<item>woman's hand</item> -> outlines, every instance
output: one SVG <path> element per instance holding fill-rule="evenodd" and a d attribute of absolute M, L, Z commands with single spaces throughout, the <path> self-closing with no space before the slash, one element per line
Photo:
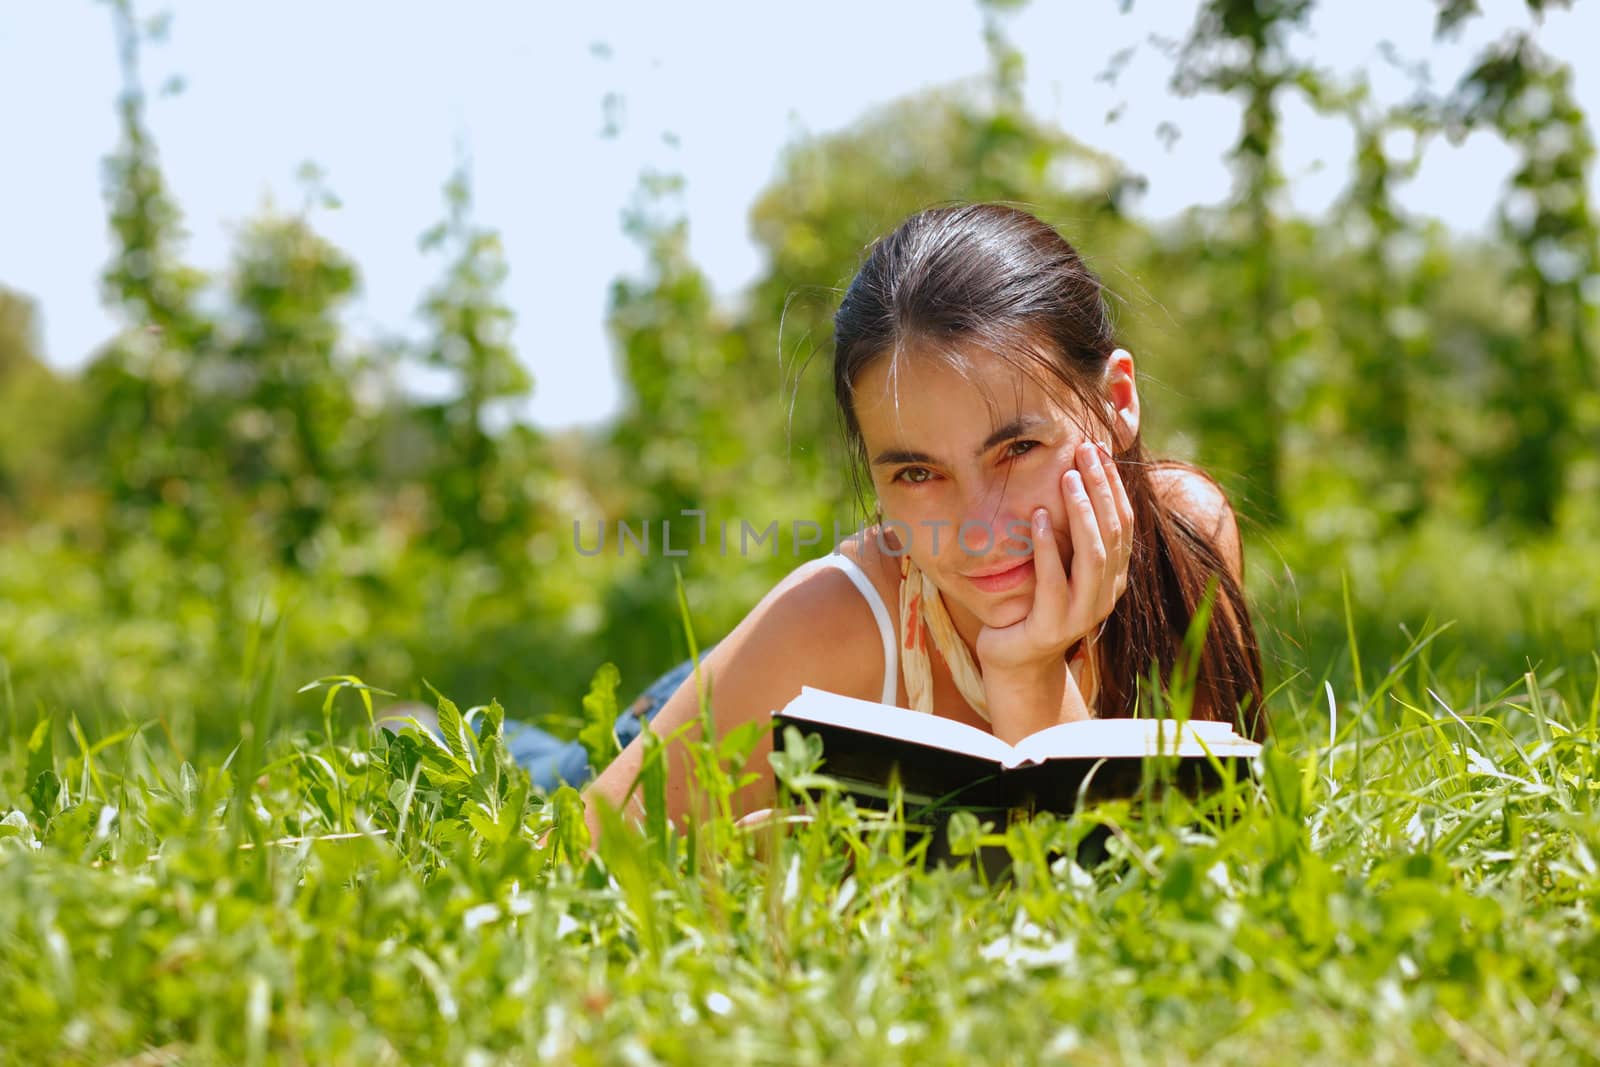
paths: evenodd
<path fill-rule="evenodd" d="M 1099 446 L 1087 441 L 1078 447 L 1073 466 L 1061 474 L 1059 485 L 1072 547 L 1071 574 L 1068 578 L 1047 507 L 1036 508 L 1033 515 L 1034 600 L 1027 617 L 1007 627 L 982 629 L 975 647 L 986 684 L 1003 679 L 1007 684 L 1053 677 L 1068 649 L 1081 639 L 1097 631 L 1126 589 L 1133 530 L 1133 512 L 1114 462 Z"/>

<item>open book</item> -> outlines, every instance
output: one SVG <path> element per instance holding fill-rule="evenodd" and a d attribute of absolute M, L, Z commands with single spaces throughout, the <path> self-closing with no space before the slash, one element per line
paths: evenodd
<path fill-rule="evenodd" d="M 942 801 L 956 807 L 997 808 L 1032 807 L 1066 813 L 1074 809 L 1079 799 L 1132 794 L 1139 786 L 1147 763 L 1161 757 L 1175 758 L 1172 780 L 1182 788 L 1196 790 L 1230 772 L 1242 779 L 1249 775 L 1249 761 L 1259 753 L 1260 745 L 1238 735 L 1227 722 L 1110 718 L 1060 724 L 1031 735 L 1013 746 L 983 730 L 950 719 L 807 687 L 783 709 L 772 713 L 775 747 L 781 749 L 786 725 L 820 736 L 823 744 L 823 773 L 840 780 L 861 802 L 881 802 L 888 796 L 891 777 L 897 773 L 908 805 Z"/>

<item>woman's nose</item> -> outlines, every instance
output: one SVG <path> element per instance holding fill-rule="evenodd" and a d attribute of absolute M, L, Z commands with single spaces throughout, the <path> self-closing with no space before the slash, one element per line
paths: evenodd
<path fill-rule="evenodd" d="M 1021 488 L 1014 484 L 1007 486 L 999 478 L 980 486 L 967 496 L 958 528 L 958 547 L 970 554 L 988 556 L 1011 544 L 1024 544 L 1029 525 L 1028 518 L 1031 510 L 1021 496 Z"/>

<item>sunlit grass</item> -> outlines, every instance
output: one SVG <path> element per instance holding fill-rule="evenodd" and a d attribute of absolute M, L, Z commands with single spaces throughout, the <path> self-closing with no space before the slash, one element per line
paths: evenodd
<path fill-rule="evenodd" d="M 660 791 L 646 787 L 643 824 L 610 817 L 597 855 L 587 854 L 576 793 L 540 796 L 499 747 L 500 709 L 440 707 L 447 745 L 413 731 L 377 730 L 356 679 L 328 681 L 321 729 L 280 729 L 224 759 L 186 763 L 152 722 L 89 738 L 67 714 L 8 707 L 15 729 L 1 764 L 0 1049 L 15 1062 L 62 1056 L 94 1062 L 157 1054 L 190 1062 L 460 1062 L 476 1056 L 557 1062 L 856 1062 L 1062 1059 L 1088 1062 L 1442 1060 L 1570 1063 L 1600 1046 L 1595 912 L 1600 695 L 1594 661 L 1571 663 L 1502 692 L 1478 692 L 1472 679 L 1437 676 L 1420 650 L 1348 690 L 1289 685 L 1273 697 L 1281 729 L 1253 782 L 1195 802 L 1171 792 L 996 828 L 958 819 L 947 866 L 919 863 L 925 841 L 898 820 L 819 792 L 799 817 L 750 831 L 713 817 L 684 836 L 657 817 Z M 711 791 L 732 789 L 737 752 L 702 753 Z M 809 774 L 811 752 L 791 748 L 777 762 L 789 782 Z"/>

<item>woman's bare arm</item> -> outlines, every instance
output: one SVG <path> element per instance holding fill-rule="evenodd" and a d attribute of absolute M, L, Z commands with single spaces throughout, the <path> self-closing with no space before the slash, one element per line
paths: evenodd
<path fill-rule="evenodd" d="M 709 689 L 713 723 L 719 737 L 747 722 L 766 722 L 772 710 L 783 708 L 806 684 L 866 699 L 879 699 L 883 672 L 882 643 L 870 608 L 847 576 L 831 566 L 786 576 L 700 663 L 701 682 Z M 656 734 L 666 739 L 668 816 L 679 824 L 706 815 L 687 742 L 700 736 L 700 710 L 694 674 L 689 675 L 649 724 Z M 639 773 L 643 757 L 643 737 L 636 738 L 584 791 L 591 837 L 599 837 L 597 801 L 621 808 Z M 770 806 L 776 790 L 767 757 L 771 750 L 771 733 L 764 731 L 745 769 L 760 773 L 757 781 L 739 791 L 733 798 L 735 816 Z"/>

